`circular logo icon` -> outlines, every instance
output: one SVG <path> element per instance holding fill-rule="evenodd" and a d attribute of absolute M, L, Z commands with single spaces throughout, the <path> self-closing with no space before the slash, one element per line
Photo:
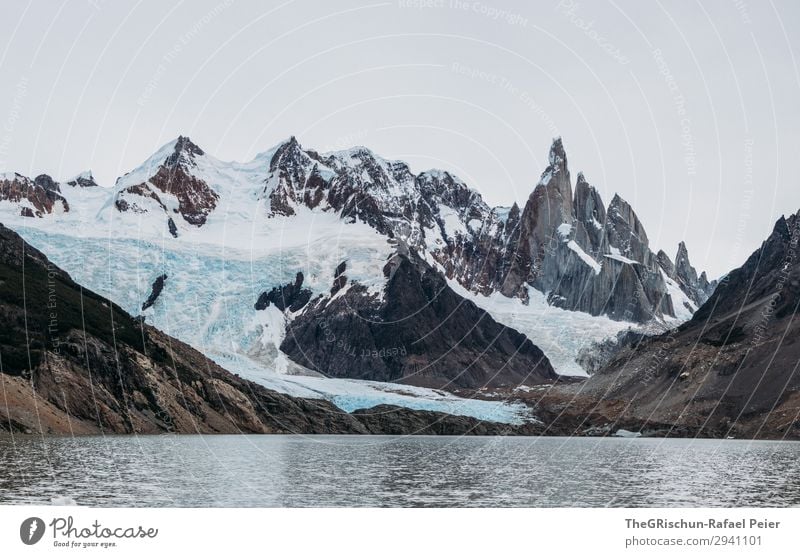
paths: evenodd
<path fill-rule="evenodd" d="M 35 517 L 30 517 L 23 521 L 20 527 L 20 535 L 21 541 L 27 545 L 33 545 L 40 541 L 45 532 L 45 523 L 41 518 Z"/>

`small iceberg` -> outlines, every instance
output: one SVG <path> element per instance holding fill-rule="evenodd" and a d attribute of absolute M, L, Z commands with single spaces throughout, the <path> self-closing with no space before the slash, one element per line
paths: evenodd
<path fill-rule="evenodd" d="M 641 437 L 642 434 L 639 432 L 633 432 L 628 430 L 622 429 L 618 429 L 613 435 L 617 437 L 628 438 L 636 438 Z"/>

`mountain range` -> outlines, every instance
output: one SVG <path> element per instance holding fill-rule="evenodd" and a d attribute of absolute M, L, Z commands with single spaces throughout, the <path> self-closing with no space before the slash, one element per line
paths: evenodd
<path fill-rule="evenodd" d="M 679 243 L 675 257 L 651 249 L 645 229 L 631 205 L 616 194 L 607 205 L 581 172 L 573 184 L 562 139 L 554 139 L 545 168 L 524 206 L 489 207 L 477 192 L 448 171 L 434 170 L 414 174 L 404 162 L 387 160 L 362 147 L 324 154 L 305 148 L 293 137 L 245 163 L 219 161 L 186 137 L 178 137 L 108 188 L 97 184 L 90 171 L 60 183 L 47 176 L 0 175 L 0 219 L 84 285 L 246 379 L 292 396 L 324 398 L 346 412 L 390 403 L 422 411 L 461 412 L 477 419 L 510 420 L 509 403 L 496 402 L 492 419 L 477 399 L 455 411 L 447 391 L 461 395 L 491 390 L 519 393 L 544 384 L 556 389 L 578 389 L 568 376 L 586 375 L 585 351 L 598 351 L 619 333 L 635 339 L 638 351 L 660 335 L 686 331 L 729 287 L 730 273 L 719 286 L 692 266 L 685 243 Z M 612 341 L 614 348 L 587 385 L 606 376 L 632 344 Z"/>

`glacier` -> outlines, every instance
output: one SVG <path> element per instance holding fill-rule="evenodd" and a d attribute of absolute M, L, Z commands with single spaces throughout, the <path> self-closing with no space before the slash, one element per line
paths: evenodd
<path fill-rule="evenodd" d="M 16 229 L 31 245 L 47 254 L 51 261 L 68 272 L 78 282 L 105 296 L 133 315 L 144 314 L 147 322 L 197 349 L 229 371 L 273 390 L 294 396 L 328 400 L 346 412 L 387 404 L 418 410 L 436 411 L 502 423 L 518 424 L 534 419 L 527 406 L 520 403 L 459 397 L 443 391 L 405 385 L 287 373 L 293 366 L 274 344 L 281 338 L 277 332 L 263 327 L 275 327 L 274 321 L 254 309 L 254 302 L 261 291 L 291 280 L 300 268 L 311 278 L 309 283 L 317 292 L 323 288 L 322 277 L 328 277 L 343 254 L 329 244 L 337 241 L 322 232 L 331 232 L 323 226 L 317 227 L 322 236 L 307 241 L 306 250 L 278 250 L 272 253 L 263 245 L 260 253 L 200 244 L 189 250 L 175 250 L 151 240 L 119 237 L 77 237 L 39 228 L 20 226 Z M 364 242 L 365 234 L 356 234 L 358 244 L 340 244 L 339 248 L 346 248 L 348 261 L 382 261 L 389 248 L 384 238 L 367 229 L 377 242 Z M 140 306 L 149 293 L 153 279 L 162 273 L 168 275 L 168 284 L 152 308 L 142 312 Z M 354 264 L 354 277 L 375 280 L 374 270 Z M 273 343 L 268 351 L 254 349 L 268 344 Z M 363 278 L 357 272 L 358 268 L 366 269 Z"/>

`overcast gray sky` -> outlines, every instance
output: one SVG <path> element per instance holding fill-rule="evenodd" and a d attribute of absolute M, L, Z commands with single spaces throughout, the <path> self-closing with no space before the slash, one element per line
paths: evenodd
<path fill-rule="evenodd" d="M 106 185 L 147 158 L 161 144 L 184 133 L 217 158 L 244 160 L 294 134 L 305 147 L 328 150 L 362 144 L 387 157 L 407 160 L 415 171 L 437 166 L 457 173 L 494 205 L 526 200 L 543 169 L 552 136 L 562 135 L 574 177 L 580 169 L 609 201 L 615 191 L 631 202 L 646 226 L 652 245 L 674 255 L 678 241 L 685 238 L 694 264 L 716 276 L 740 264 L 768 233 L 779 215 L 800 210 L 800 190 L 795 169 L 800 151 L 799 3 L 791 1 L 535 1 L 412 0 L 374 1 L 243 1 L 123 2 L 95 1 L 2 2 L 0 46 L 0 169 L 66 178 L 88 168 Z"/>

